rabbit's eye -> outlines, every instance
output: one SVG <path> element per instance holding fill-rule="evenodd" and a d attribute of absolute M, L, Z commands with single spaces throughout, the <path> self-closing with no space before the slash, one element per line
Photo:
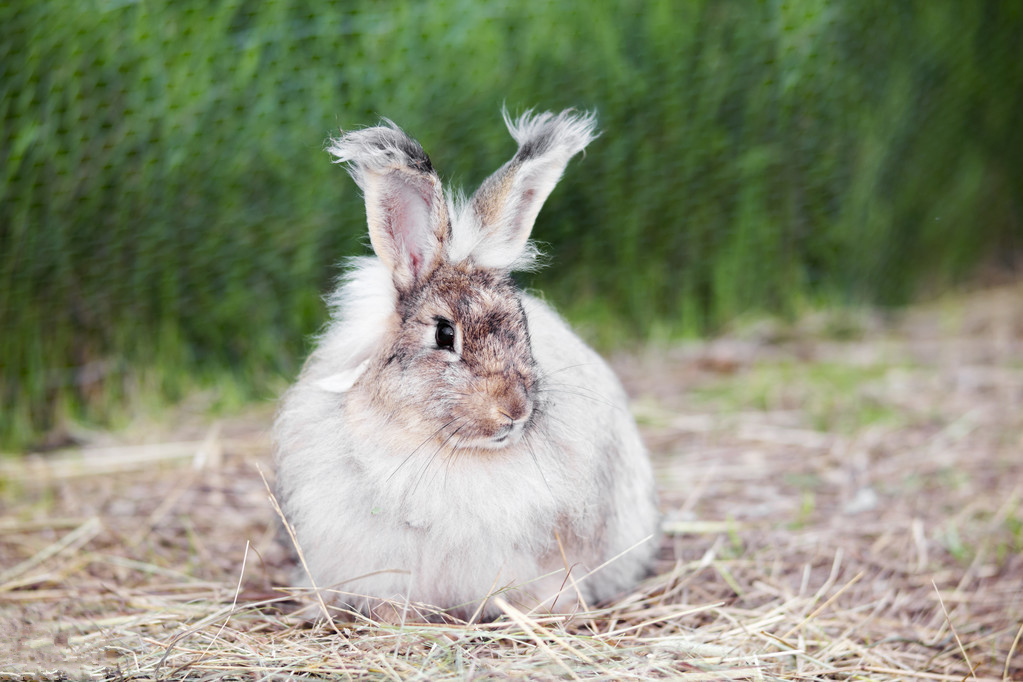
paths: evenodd
<path fill-rule="evenodd" d="M 455 334 L 455 330 L 451 323 L 442 319 L 437 321 L 435 337 L 437 347 L 441 349 L 454 350 Z"/>

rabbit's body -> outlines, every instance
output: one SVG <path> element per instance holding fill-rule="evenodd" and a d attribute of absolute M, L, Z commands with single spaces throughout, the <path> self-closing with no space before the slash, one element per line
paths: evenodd
<path fill-rule="evenodd" d="M 483 601 L 497 590 L 522 607 L 568 611 L 606 599 L 634 584 L 644 573 L 655 548 L 657 514 L 650 466 L 622 389 L 609 367 L 543 302 L 516 289 L 508 271 L 522 255 L 534 217 L 569 158 L 589 140 L 593 121 L 564 115 L 524 118 L 511 127 L 520 144 L 519 154 L 487 182 L 469 203 L 442 199 L 437 178 L 419 146 L 394 127 L 362 130 L 335 141 L 334 154 L 349 163 L 366 196 L 371 237 L 378 257 L 358 259 L 332 301 L 336 317 L 285 398 L 276 424 L 278 493 L 313 580 L 329 599 L 369 612 L 386 603 L 425 603 L 464 617 L 477 611 L 494 616 L 495 607 Z"/>

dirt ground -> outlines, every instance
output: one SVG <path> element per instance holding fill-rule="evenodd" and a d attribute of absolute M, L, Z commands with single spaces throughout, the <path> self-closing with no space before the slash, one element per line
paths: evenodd
<path fill-rule="evenodd" d="M 204 415 L 201 401 L 184 405 L 160 424 L 138 424 L 118 434 L 92 434 L 83 448 L 0 459 L 0 678 L 175 679 L 382 678 L 395 679 L 848 679 L 1023 680 L 1023 287 L 1016 285 L 943 300 L 894 315 L 849 311 L 811 315 L 793 324 L 754 322 L 712 341 L 623 353 L 612 360 L 630 393 L 658 474 L 665 533 L 657 575 L 618 603 L 567 621 L 511 611 L 497 623 L 389 626 L 370 622 L 300 625 L 287 615 L 287 559 L 263 476 L 272 481 L 268 439 L 272 405 L 214 422 Z"/>

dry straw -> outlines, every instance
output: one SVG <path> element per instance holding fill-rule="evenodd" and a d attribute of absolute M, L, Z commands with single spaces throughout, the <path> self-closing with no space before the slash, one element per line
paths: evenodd
<path fill-rule="evenodd" d="M 0 672 L 5 680 L 33 673 L 113 679 L 416 679 L 949 680 L 1023 680 L 1023 290 L 1015 287 L 911 312 L 896 324 L 864 316 L 860 339 L 833 340 L 826 319 L 810 319 L 789 330 L 755 328 L 717 341 L 619 358 L 616 364 L 631 392 L 658 470 L 666 519 L 658 573 L 617 601 L 568 618 L 522 612 L 495 593 L 492 598 L 505 615 L 493 622 L 425 622 L 428 605 L 394 604 L 405 621 L 397 626 L 337 610 L 308 591 L 288 589 L 290 553 L 261 473 L 269 458 L 264 415 L 228 420 L 204 433 L 188 423 L 118 437 L 143 444 L 88 447 L 0 460 L 3 491 L 0 530 Z M 297 611 L 305 606 L 318 617 L 310 624 Z"/>

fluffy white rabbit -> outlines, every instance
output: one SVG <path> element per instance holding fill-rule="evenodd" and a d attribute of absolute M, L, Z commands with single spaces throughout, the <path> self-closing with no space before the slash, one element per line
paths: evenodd
<path fill-rule="evenodd" d="M 656 548 L 658 516 L 651 467 L 619 382 L 603 360 L 583 343 L 546 303 L 517 289 L 509 272 L 530 264 L 536 254 L 528 239 L 538 213 L 568 162 L 594 138 L 594 116 L 568 112 L 504 117 L 519 150 L 468 199 L 447 194 L 422 147 L 392 123 L 341 134 L 327 150 L 347 168 L 364 193 L 369 233 L 375 257 L 357 258 L 331 299 L 333 318 L 294 385 L 285 396 L 274 427 L 278 498 L 306 561 L 309 576 L 327 601 L 386 618 L 398 609 L 428 605 L 458 617 L 498 615 L 494 593 L 523 608 L 567 612 L 598 603 L 634 586 L 645 574 Z"/>

